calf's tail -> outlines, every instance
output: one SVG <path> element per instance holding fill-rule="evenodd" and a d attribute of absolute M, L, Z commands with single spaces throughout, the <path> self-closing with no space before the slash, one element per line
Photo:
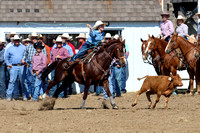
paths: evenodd
<path fill-rule="evenodd" d="M 56 61 L 54 62 L 45 68 L 43 72 L 42 73 L 41 77 L 40 78 L 43 82 L 44 83 L 45 83 L 45 79 L 48 75 L 49 73 L 53 71 L 56 67 L 59 61 Z"/>
<path fill-rule="evenodd" d="M 149 76 L 150 75 L 147 75 L 141 78 L 137 78 L 137 80 L 140 80 Z"/>

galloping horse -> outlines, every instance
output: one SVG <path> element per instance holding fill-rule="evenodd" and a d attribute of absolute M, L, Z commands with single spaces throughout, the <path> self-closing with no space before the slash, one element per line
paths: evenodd
<path fill-rule="evenodd" d="M 63 81 L 62 85 L 57 89 L 53 96 L 55 98 L 57 98 L 60 92 L 68 85 L 69 85 L 75 81 L 81 84 L 85 84 L 85 87 L 82 104 L 81 103 L 81 108 L 84 108 L 86 98 L 87 98 L 89 86 L 98 83 L 103 86 L 107 94 L 110 99 L 110 102 L 113 108 L 116 109 L 118 108 L 114 101 L 109 89 L 109 84 L 108 80 L 110 67 L 109 67 L 111 63 L 114 58 L 122 65 L 126 63 L 124 57 L 125 59 L 125 41 L 115 40 L 111 41 L 105 45 L 104 44 L 86 64 L 83 59 L 81 59 L 75 63 L 73 67 L 70 68 L 70 70 L 66 70 L 65 65 L 66 67 L 66 63 L 68 63 L 67 59 L 65 59 L 59 62 L 58 63 L 57 65 L 53 64 L 46 68 L 56 69 L 55 70 L 55 76 L 53 81 L 48 84 L 47 90 L 43 96 L 45 97 L 50 89 L 50 88 L 59 83 Z M 44 80 L 46 76 L 51 70 L 45 69 L 49 71 L 44 71 L 42 75 L 42 79 Z M 51 66 L 55 66 L 54 68 Z"/>
<path fill-rule="evenodd" d="M 193 85 L 194 77 L 195 75 L 196 80 L 197 94 L 200 94 L 200 74 L 199 69 L 200 71 L 200 62 L 195 58 L 194 54 L 194 50 L 197 49 L 199 52 L 199 49 L 193 44 L 189 42 L 184 38 L 179 36 L 176 34 L 174 34 L 168 44 L 166 48 L 166 53 L 170 53 L 173 50 L 177 48 L 180 48 L 188 65 L 187 71 L 188 71 L 190 79 L 190 94 L 194 95 L 193 94 Z"/>
<path fill-rule="evenodd" d="M 154 66 L 155 72 L 156 70 L 157 75 L 161 75 L 162 74 L 161 69 L 162 65 L 159 54 L 158 53 L 158 52 L 153 50 L 150 55 L 147 55 L 145 52 L 146 49 L 148 44 L 148 41 L 146 40 L 141 39 L 142 44 L 141 48 L 142 52 L 142 58 L 144 63 L 149 63 L 149 64 Z M 151 59 L 148 57 L 151 56 Z"/>
<path fill-rule="evenodd" d="M 150 35 L 148 41 L 148 46 L 146 51 L 147 53 L 151 53 L 153 50 L 158 52 L 158 53 L 160 56 L 163 67 L 161 73 L 162 71 L 162 75 L 166 75 L 169 76 L 171 71 L 174 76 L 175 76 L 177 72 L 177 70 L 183 70 L 187 69 L 182 65 L 184 64 L 179 62 L 181 62 L 177 56 L 175 52 L 176 51 L 172 51 L 170 54 L 166 54 L 165 51 L 165 49 L 167 45 L 167 42 L 158 38 L 153 37 L 155 36 L 150 37 Z"/>

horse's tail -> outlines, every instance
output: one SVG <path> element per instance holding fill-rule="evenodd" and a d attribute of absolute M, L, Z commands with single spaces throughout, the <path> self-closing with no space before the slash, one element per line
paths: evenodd
<path fill-rule="evenodd" d="M 140 80 L 149 76 L 150 75 L 147 75 L 141 78 L 137 78 L 137 80 Z"/>
<path fill-rule="evenodd" d="M 59 61 L 56 61 L 54 62 L 45 68 L 43 72 L 42 73 L 41 77 L 40 77 L 43 83 L 45 83 L 45 79 L 51 71 L 53 71 L 56 67 Z"/>

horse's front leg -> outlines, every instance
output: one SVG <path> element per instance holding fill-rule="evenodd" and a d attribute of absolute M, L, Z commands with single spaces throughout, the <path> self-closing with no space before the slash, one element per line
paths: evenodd
<path fill-rule="evenodd" d="M 109 81 L 108 80 L 104 80 L 103 82 L 103 86 L 110 100 L 111 106 L 112 104 L 113 109 L 118 109 L 118 108 L 113 98 L 109 89 Z"/>
<path fill-rule="evenodd" d="M 194 93 L 193 94 L 194 90 L 193 86 L 194 78 L 194 72 L 190 69 L 187 70 L 189 75 L 190 81 L 190 95 L 193 95 Z"/>

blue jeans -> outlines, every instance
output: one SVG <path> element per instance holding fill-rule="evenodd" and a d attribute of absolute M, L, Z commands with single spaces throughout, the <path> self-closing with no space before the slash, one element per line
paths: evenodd
<path fill-rule="evenodd" d="M 17 77 L 19 77 L 19 79 L 21 87 L 23 98 L 27 98 L 26 99 L 29 97 L 28 94 L 27 90 L 25 88 L 23 76 L 24 72 L 24 66 L 14 66 L 9 70 L 10 72 L 10 78 L 8 87 L 6 95 L 7 99 L 11 99 L 12 98 L 12 94 L 15 89 L 15 85 L 17 81 Z"/>
<path fill-rule="evenodd" d="M 6 76 L 5 69 L 5 65 L 1 66 L 0 67 L 0 98 L 2 99 L 6 98 Z"/>
<path fill-rule="evenodd" d="M 32 75 L 34 76 L 35 80 L 34 86 L 33 97 L 32 97 L 34 101 L 37 101 L 38 100 L 38 96 L 41 95 L 45 94 L 44 93 L 42 87 L 42 81 L 38 78 L 42 75 L 40 73 L 37 77 L 36 74 Z"/>
<path fill-rule="evenodd" d="M 29 95 L 33 96 L 34 85 L 35 81 L 34 82 L 35 79 L 31 72 L 32 70 L 32 64 L 30 64 L 30 67 L 27 67 L 27 72 L 26 79 L 26 83 L 28 87 L 28 91 Z"/>
<path fill-rule="evenodd" d="M 75 60 L 82 57 L 87 53 L 88 49 L 92 48 L 94 46 L 92 45 L 87 42 L 86 42 L 82 45 L 81 49 L 77 52 L 79 53 L 76 53 L 76 54 L 72 56 L 71 61 Z"/>
<path fill-rule="evenodd" d="M 115 93 L 116 91 L 116 96 L 121 96 L 121 90 L 124 89 L 125 84 L 124 84 L 126 81 L 124 77 L 125 73 L 124 68 L 126 67 L 113 67 L 113 69 L 111 75 L 113 75 L 111 82 L 112 82 Z"/>

